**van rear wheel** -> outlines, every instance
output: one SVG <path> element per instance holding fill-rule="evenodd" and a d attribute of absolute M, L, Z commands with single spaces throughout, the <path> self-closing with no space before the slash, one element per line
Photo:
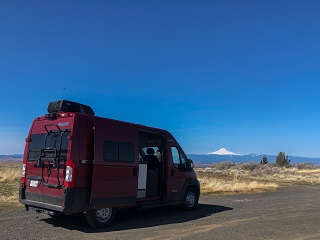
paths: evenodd
<path fill-rule="evenodd" d="M 86 219 L 89 225 L 94 228 L 104 228 L 110 225 L 113 221 L 116 215 L 116 209 L 114 208 L 101 208 L 99 209 L 91 210 L 87 212 L 86 213 Z"/>
<path fill-rule="evenodd" d="M 184 198 L 184 206 L 183 204 L 184 209 L 188 210 L 192 210 L 197 208 L 198 206 L 198 201 L 199 197 L 198 193 L 194 188 L 190 187 L 186 190 Z"/>

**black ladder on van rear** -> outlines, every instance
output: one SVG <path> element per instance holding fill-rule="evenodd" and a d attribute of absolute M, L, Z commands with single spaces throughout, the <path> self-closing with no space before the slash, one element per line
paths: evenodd
<path fill-rule="evenodd" d="M 44 148 L 40 149 L 39 150 L 39 157 L 37 161 L 37 166 L 41 166 L 41 179 L 44 185 L 48 187 L 56 188 L 60 188 L 65 186 L 60 182 L 59 174 L 61 155 L 62 138 L 65 133 L 70 131 L 69 129 L 61 130 L 61 129 L 58 125 L 54 124 L 49 124 L 44 126 L 45 129 L 47 133 L 44 140 Z M 59 133 L 60 135 L 59 140 L 59 144 L 58 148 L 47 147 L 47 139 L 50 134 L 56 134 Z M 49 178 L 51 174 L 51 168 L 56 168 L 56 175 L 58 183 L 59 184 L 51 184 L 49 183 Z M 49 163 L 48 164 L 47 166 L 48 180 L 46 181 L 45 182 L 44 176 L 44 172 L 45 162 Z M 53 126 L 57 128 L 57 130 L 56 131 L 50 130 L 49 132 L 48 128 L 49 126 Z M 64 159 L 64 166 L 66 162 Z"/>

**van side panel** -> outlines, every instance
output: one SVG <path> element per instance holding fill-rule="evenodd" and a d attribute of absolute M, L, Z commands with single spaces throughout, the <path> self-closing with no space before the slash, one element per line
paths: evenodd
<path fill-rule="evenodd" d="M 132 167 L 124 166 L 97 165 L 96 165 L 97 167 L 94 171 L 94 183 L 92 188 L 91 199 L 90 207 L 93 208 L 113 206 L 131 205 L 135 203 L 137 194 L 137 185 L 133 173 Z"/>
<path fill-rule="evenodd" d="M 138 138 L 138 133 L 134 126 L 124 123 L 117 123 L 111 120 L 105 120 L 101 123 L 98 119 L 95 123 L 94 154 L 94 161 L 93 168 L 90 207 L 92 209 L 103 207 L 130 206 L 136 203 L 138 183 L 138 166 L 139 156 L 138 149 L 139 145 Z M 120 162 L 107 160 L 104 155 L 106 150 L 104 147 L 106 142 L 111 142 L 116 144 L 121 143 L 130 144 L 133 148 L 133 155 L 132 162 Z"/>

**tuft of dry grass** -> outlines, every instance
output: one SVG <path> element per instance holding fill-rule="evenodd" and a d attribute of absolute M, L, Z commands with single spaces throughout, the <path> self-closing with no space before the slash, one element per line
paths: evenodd
<path fill-rule="evenodd" d="M 21 174 L 21 169 L 17 167 L 19 166 L 20 168 L 20 164 L 13 164 L 1 163 L 0 166 L 0 210 L 1 210 L 19 205 L 18 197 L 18 193 L 19 185 Z"/>
<path fill-rule="evenodd" d="M 0 170 L 0 182 L 7 182 L 19 180 L 21 176 L 21 171 L 16 169 L 2 169 L 4 170 Z"/>

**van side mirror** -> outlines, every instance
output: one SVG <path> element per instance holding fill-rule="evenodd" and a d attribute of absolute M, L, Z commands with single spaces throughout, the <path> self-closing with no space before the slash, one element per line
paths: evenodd
<path fill-rule="evenodd" d="M 195 165 L 191 159 L 189 159 L 188 158 L 187 162 L 186 166 L 187 164 L 186 169 L 188 171 L 192 171 Z"/>

